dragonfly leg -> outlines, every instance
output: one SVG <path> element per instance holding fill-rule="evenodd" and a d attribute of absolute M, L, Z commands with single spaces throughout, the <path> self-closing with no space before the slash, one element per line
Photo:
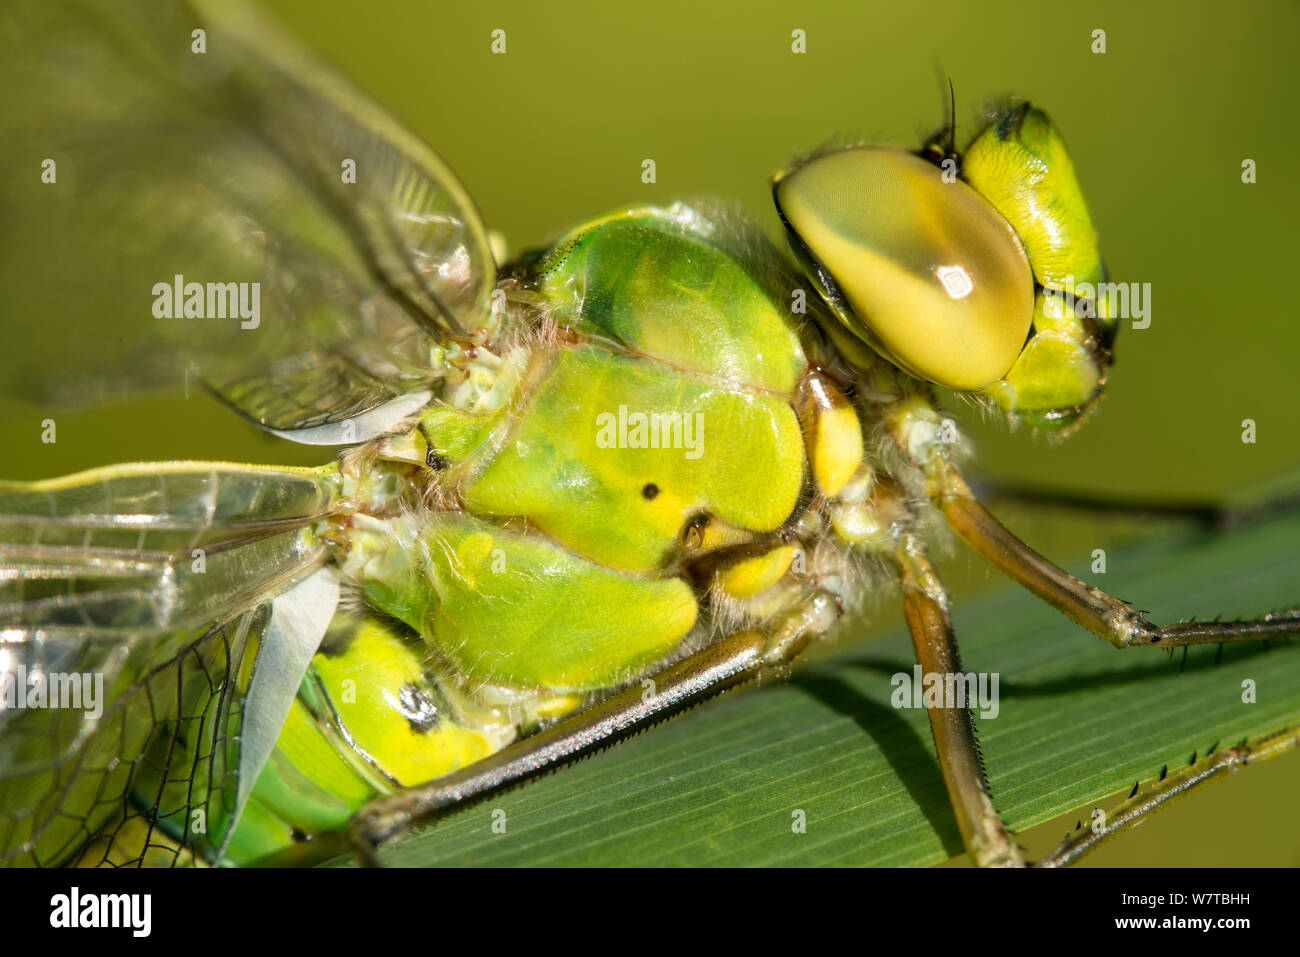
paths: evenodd
<path fill-rule="evenodd" d="M 1127 799 L 1109 813 L 1098 817 L 1088 826 L 1081 827 L 1062 841 L 1050 854 L 1035 863 L 1034 867 L 1061 867 L 1069 865 L 1116 834 L 1135 826 L 1149 813 L 1188 793 L 1191 789 L 1205 782 L 1234 772 L 1245 765 L 1272 757 L 1300 746 L 1300 726 L 1246 740 L 1232 748 L 1212 751 L 1199 760 L 1193 759 L 1184 769 L 1172 774 L 1164 774 L 1153 787 L 1140 794 L 1137 785 Z"/>
<path fill-rule="evenodd" d="M 815 636 L 827 630 L 840 614 L 837 598 L 822 589 L 811 589 L 800 603 L 781 618 L 769 634 L 754 629 L 734 632 L 653 675 L 651 688 L 635 684 L 464 769 L 370 802 L 354 814 L 348 831 L 352 847 L 362 865 L 379 866 L 378 849 L 382 843 L 451 810 L 538 775 L 564 763 L 607 746 L 707 698 L 744 682 L 782 674 Z"/>
<path fill-rule="evenodd" d="M 1014 839 L 995 810 L 988 787 L 969 707 L 965 706 L 927 707 L 942 774 L 964 843 L 977 866 L 1025 866 Z M 911 537 L 902 538 L 896 557 L 900 572 L 905 614 L 922 673 L 928 676 L 960 675 L 963 671 L 947 607 L 947 597 L 933 569 Z M 953 686 L 946 680 L 943 687 Z"/>
<path fill-rule="evenodd" d="M 1212 530 L 1223 531 L 1241 527 L 1300 507 L 1300 493 L 1287 493 L 1255 502 L 1234 504 L 1212 501 L 1171 501 L 1160 499 L 1128 499 L 1028 485 L 1022 485 L 981 478 L 967 480 L 977 496 L 986 500 L 994 499 L 1034 506 L 1065 509 L 1096 515 L 1190 521 Z"/>
<path fill-rule="evenodd" d="M 931 499 L 955 532 L 973 548 L 1017 582 L 1079 624 L 1119 648 L 1144 645 L 1167 647 L 1246 640 L 1257 640 L 1300 635 L 1300 608 L 1293 608 L 1257 619 L 1227 622 L 1180 622 L 1163 626 L 1155 625 L 1130 605 L 1070 575 L 1017 538 L 979 502 L 953 466 L 945 461 L 934 464 L 928 475 Z"/>

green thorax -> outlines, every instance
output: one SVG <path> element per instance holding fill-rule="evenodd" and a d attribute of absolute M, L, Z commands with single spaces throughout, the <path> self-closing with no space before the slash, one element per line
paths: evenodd
<path fill-rule="evenodd" d="M 754 533 L 772 533 L 793 515 L 804 478 L 803 442 L 791 399 L 808 363 L 798 329 L 783 297 L 751 266 L 703 231 L 703 222 L 677 206 L 671 210 L 636 210 L 595 221 L 557 243 L 527 278 L 536 297 L 536 322 L 554 323 L 568 331 L 536 349 L 527 383 L 491 423 L 481 423 L 472 449 L 461 437 L 466 430 L 440 410 L 429 420 L 448 437 L 453 479 L 468 511 L 502 520 L 522 518 L 575 554 L 615 569 L 648 573 L 670 569 L 681 557 L 681 532 L 695 516 Z"/>
<path fill-rule="evenodd" d="M 589 223 L 555 245 L 523 278 L 530 309 L 517 318 L 539 332 L 520 385 L 507 403 L 487 417 L 439 406 L 420 423 L 436 465 L 437 500 L 451 504 L 357 531 L 348 568 L 374 604 L 422 632 L 460 676 L 497 686 L 582 692 L 620 685 L 665 659 L 700 620 L 691 563 L 712 549 L 773 539 L 797 516 L 807 470 L 802 428 L 792 403 L 808 364 L 799 329 L 772 277 L 781 266 L 775 250 L 766 245 L 768 272 L 711 235 L 705 221 L 682 206 L 667 210 L 635 210 Z"/>

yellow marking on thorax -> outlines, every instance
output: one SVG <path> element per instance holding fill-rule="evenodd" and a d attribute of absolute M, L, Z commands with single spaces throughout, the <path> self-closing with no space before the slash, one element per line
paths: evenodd
<path fill-rule="evenodd" d="M 765 590 L 777 582 L 789 569 L 798 550 L 797 545 L 783 545 L 758 555 L 740 560 L 719 570 L 717 574 L 717 584 L 726 593 L 737 598 L 748 598 Z"/>
<path fill-rule="evenodd" d="M 861 423 L 853 406 L 832 381 L 822 373 L 814 371 L 803 378 L 796 401 L 796 409 L 804 431 L 807 452 L 815 481 L 824 495 L 835 498 L 862 465 L 865 451 Z"/>

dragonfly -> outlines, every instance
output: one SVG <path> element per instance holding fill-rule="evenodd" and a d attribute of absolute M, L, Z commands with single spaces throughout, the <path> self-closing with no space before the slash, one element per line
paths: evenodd
<path fill-rule="evenodd" d="M 200 3 L 15 3 L 2 19 L 12 87 L 33 91 L 33 101 L 4 118 L 11 163 L 40 185 L 5 196 L 16 220 L 35 223 L 79 269 L 59 276 L 58 302 L 95 348 L 86 367 L 60 371 L 55 394 L 134 389 L 193 378 L 241 417 L 285 441 L 345 448 L 334 463 L 313 468 L 188 461 L 117 465 L 45 481 L 0 483 L 0 861 L 20 866 L 313 863 L 349 851 L 373 865 L 382 846 L 422 824 L 638 731 L 728 688 L 787 674 L 811 646 L 849 621 L 868 596 L 892 587 L 900 597 L 920 671 L 941 691 L 924 705 L 961 842 L 980 866 L 1028 864 L 989 789 L 968 704 L 941 693 L 962 673 L 948 595 L 931 559 L 943 527 L 1029 591 L 1125 653 L 1288 638 L 1300 630 L 1300 609 L 1243 621 L 1162 623 L 1064 571 L 1009 532 L 965 480 L 966 442 L 939 402 L 943 390 L 1026 426 L 1064 436 L 1082 425 L 1103 396 L 1123 315 L 1094 289 L 1108 280 L 1095 230 L 1062 135 L 1044 111 L 1022 101 L 1000 105 L 958 151 L 954 118 L 917 151 L 847 142 L 803 156 L 773 178 L 773 199 L 791 248 L 782 252 L 746 214 L 720 202 L 626 207 L 577 226 L 543 249 L 506 257 L 447 164 L 378 106 L 250 7 Z M 1279 730 L 1206 755 L 1121 807 L 1104 827 L 1080 831 L 1039 864 L 1064 864 L 1216 772 L 1294 747 L 1295 731 Z"/>

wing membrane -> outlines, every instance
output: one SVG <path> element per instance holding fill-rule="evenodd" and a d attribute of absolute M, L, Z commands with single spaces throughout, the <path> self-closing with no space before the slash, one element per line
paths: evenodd
<path fill-rule="evenodd" d="M 176 381 L 189 367 L 246 416 L 275 430 L 290 431 L 338 422 L 423 389 L 440 374 L 444 337 L 476 328 L 486 316 L 494 269 L 484 229 L 463 189 L 439 158 L 363 95 L 241 4 L 15 0 L 0 17 L 0 75 L 3 202 L 7 223 L 0 245 L 0 275 L 9 294 L 0 317 L 14 350 L 4 358 L 5 381 L 16 394 L 76 399 Z M 207 52 L 194 52 L 193 31 L 202 28 Z M 355 163 L 355 182 L 344 182 L 344 163 Z"/>
<path fill-rule="evenodd" d="M 311 525 L 328 514 L 338 490 L 335 469 L 303 470 L 197 463 L 167 465 L 119 466 L 38 483 L 0 483 L 0 618 L 10 630 L 40 631 L 46 642 L 67 636 L 82 640 L 111 639 L 171 631 L 222 616 L 226 610 L 245 604 L 274 582 L 279 570 L 315 564 L 325 552 Z"/>
<path fill-rule="evenodd" d="M 107 468 L 48 482 L 0 484 L 0 675 L 9 688 L 0 722 L 0 863 L 66 863 L 106 828 L 114 828 L 84 852 L 118 864 L 161 855 L 170 844 L 153 839 L 153 828 L 184 835 L 196 810 L 216 828 L 235 803 L 226 786 L 237 777 L 239 732 L 253 655 L 270 621 L 274 597 L 307 577 L 327 557 L 315 527 L 334 508 L 340 492 L 334 467 L 310 470 L 196 463 Z M 43 680 L 48 694 L 36 707 L 18 706 L 14 693 Z M 56 700 L 55 681 L 79 690 L 77 700 Z"/>

